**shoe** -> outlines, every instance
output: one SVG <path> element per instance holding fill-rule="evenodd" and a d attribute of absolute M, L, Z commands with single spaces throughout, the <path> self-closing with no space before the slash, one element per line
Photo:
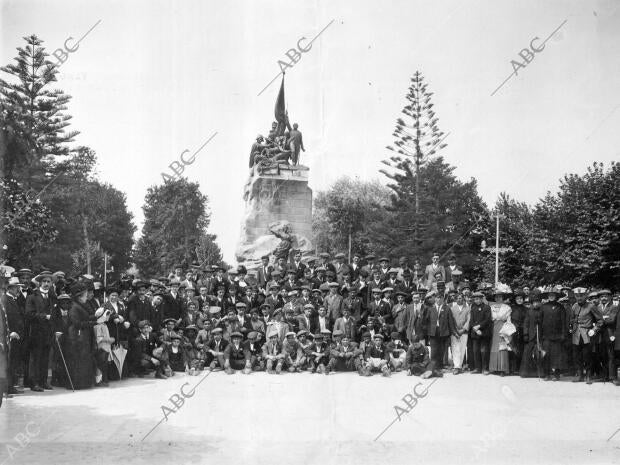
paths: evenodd
<path fill-rule="evenodd" d="M 572 382 L 583 382 L 584 380 L 583 375 L 576 375 L 574 379 L 573 378 Z"/>
<path fill-rule="evenodd" d="M 106 382 L 101 381 L 101 382 L 95 384 L 95 387 L 109 387 L 109 384 Z"/>
<path fill-rule="evenodd" d="M 477 369 L 471 372 L 474 374 L 480 374 L 483 372 L 479 369 Z"/>
<path fill-rule="evenodd" d="M 230 375 L 234 374 L 234 370 L 231 368 L 229 367 L 225 369 L 225 372 Z"/>
<path fill-rule="evenodd" d="M 620 386 L 620 380 L 617 379 L 613 381 L 613 384 L 616 386 Z"/>
<path fill-rule="evenodd" d="M 590 385 L 591 383 L 592 385 L 592 380 L 590 376 L 591 375 L 586 375 L 586 384 Z"/>
<path fill-rule="evenodd" d="M 273 374 L 275 373 L 273 369 L 268 369 L 267 372 L 269 374 Z"/>
<path fill-rule="evenodd" d="M 8 394 L 15 395 L 20 394 L 24 394 L 24 392 L 23 390 L 16 387 L 12 387 L 8 389 Z"/>
<path fill-rule="evenodd" d="M 551 381 L 552 379 L 550 375 L 547 375 L 544 379 L 544 381 Z"/>
<path fill-rule="evenodd" d="M 158 379 L 167 379 L 167 378 L 164 374 L 160 373 L 156 373 L 155 378 Z"/>
<path fill-rule="evenodd" d="M 49 383 L 45 383 L 43 386 L 43 389 L 46 390 L 53 390 L 53 388 Z"/>
<path fill-rule="evenodd" d="M 461 370 L 457 368 L 455 368 L 453 374 L 455 375 L 459 375 L 461 372 Z"/>
<path fill-rule="evenodd" d="M 427 379 L 431 377 L 432 375 L 432 371 L 429 370 L 429 371 L 424 372 L 420 377 L 423 379 Z"/>
<path fill-rule="evenodd" d="M 412 370 L 408 370 L 407 372 L 407 376 L 411 376 L 414 374 L 410 371 Z"/>
<path fill-rule="evenodd" d="M 486 370 L 485 371 L 484 369 L 483 374 L 488 376 L 489 374 L 490 376 L 490 371 Z"/>
<path fill-rule="evenodd" d="M 31 389 L 31 391 L 38 392 L 44 392 L 44 389 L 41 387 L 37 385 L 34 385 Z"/>
<path fill-rule="evenodd" d="M 500 377 L 504 377 L 505 376 L 505 372 L 501 371 L 503 372 L 500 372 Z"/>
<path fill-rule="evenodd" d="M 556 371 L 553 376 L 553 381 L 559 381 L 560 379 L 560 373 L 557 371 Z"/>

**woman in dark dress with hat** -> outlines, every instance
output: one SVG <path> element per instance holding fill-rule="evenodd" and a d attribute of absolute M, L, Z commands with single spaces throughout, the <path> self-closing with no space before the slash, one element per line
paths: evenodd
<path fill-rule="evenodd" d="M 542 374 L 542 355 L 539 350 L 543 347 L 540 338 L 541 306 L 541 298 L 540 291 L 534 289 L 529 295 L 530 306 L 527 310 L 524 321 L 523 330 L 523 339 L 525 344 L 522 356 L 520 369 L 519 373 L 521 377 L 540 377 Z"/>
<path fill-rule="evenodd" d="M 82 283 L 77 283 L 71 286 L 71 295 L 73 303 L 69 311 L 69 324 L 67 332 L 67 350 L 65 355 L 71 380 L 75 389 L 82 389 L 94 387 L 95 382 L 95 355 L 96 345 L 93 328 L 96 323 L 96 317 L 90 313 L 87 301 L 87 287 Z"/>

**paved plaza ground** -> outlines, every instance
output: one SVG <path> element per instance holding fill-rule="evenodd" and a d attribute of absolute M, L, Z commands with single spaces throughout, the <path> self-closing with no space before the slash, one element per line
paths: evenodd
<path fill-rule="evenodd" d="M 545 382 L 540 380 L 466 374 L 456 376 L 449 374 L 435 382 L 397 373 L 390 377 L 360 378 L 357 374 L 339 373 L 328 376 L 307 373 L 274 375 L 262 373 L 228 375 L 220 372 L 192 377 L 182 374 L 166 380 L 132 379 L 111 383 L 111 387 L 74 392 L 58 389 L 43 393 L 28 393 L 6 400 L 0 411 L 0 464 L 127 464 L 190 463 L 315 464 L 516 463 L 620 463 L 620 389 L 608 383 Z M 409 393 L 410 410 L 401 399 Z M 181 407 L 177 409 L 169 400 L 171 396 Z M 165 421 L 162 406 L 169 408 Z"/>

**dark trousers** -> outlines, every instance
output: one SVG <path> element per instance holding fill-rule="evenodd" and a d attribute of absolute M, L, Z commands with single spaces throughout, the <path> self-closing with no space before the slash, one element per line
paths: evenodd
<path fill-rule="evenodd" d="M 581 339 L 578 345 L 573 344 L 573 358 L 575 365 L 575 370 L 578 375 L 581 375 L 585 366 L 587 374 L 591 374 L 592 356 L 592 351 L 590 343 L 584 343 Z"/>
<path fill-rule="evenodd" d="M 23 366 L 22 340 L 10 340 L 10 354 L 9 358 L 7 378 L 8 384 L 9 389 L 17 385 L 19 376 L 22 371 Z"/>
<path fill-rule="evenodd" d="M 603 377 L 610 379 L 616 379 L 616 369 L 614 349 L 614 342 L 607 340 L 602 340 L 598 347 L 599 351 L 599 358 L 601 362 L 603 368 L 602 373 Z"/>
<path fill-rule="evenodd" d="M 518 375 L 521 364 L 523 350 L 524 346 L 523 341 L 523 337 L 521 333 L 517 332 L 513 337 L 513 351 L 509 351 L 509 356 L 510 372 Z"/>
<path fill-rule="evenodd" d="M 486 371 L 488 370 L 489 362 L 489 357 L 490 339 L 486 338 L 477 338 L 472 340 L 472 349 L 473 353 L 471 358 L 475 370 Z"/>
<path fill-rule="evenodd" d="M 444 358 L 450 344 L 450 336 L 430 336 L 429 340 L 431 351 L 431 358 L 434 363 L 435 369 L 440 369 L 444 368 Z"/>
<path fill-rule="evenodd" d="M 49 345 L 38 345 L 31 348 L 30 353 L 30 360 L 31 372 L 29 373 L 32 384 L 42 387 L 47 383 L 48 369 L 51 346 Z"/>

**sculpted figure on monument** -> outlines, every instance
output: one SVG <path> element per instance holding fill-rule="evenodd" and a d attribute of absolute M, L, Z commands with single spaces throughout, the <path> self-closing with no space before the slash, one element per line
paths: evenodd
<path fill-rule="evenodd" d="M 294 123 L 289 135 L 288 144 L 291 150 L 292 154 L 291 156 L 293 165 L 299 165 L 299 159 L 300 149 L 305 152 L 305 149 L 303 144 L 302 133 L 298 129 L 298 124 Z"/>
<path fill-rule="evenodd" d="M 278 221 L 269 225 L 269 231 L 275 236 L 280 239 L 280 242 L 272 253 L 277 259 L 281 257 L 285 258 L 288 261 L 291 248 L 292 248 L 294 238 L 290 226 L 287 222 L 282 222 Z"/>

